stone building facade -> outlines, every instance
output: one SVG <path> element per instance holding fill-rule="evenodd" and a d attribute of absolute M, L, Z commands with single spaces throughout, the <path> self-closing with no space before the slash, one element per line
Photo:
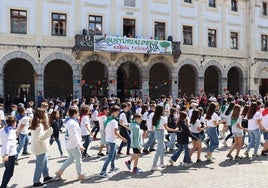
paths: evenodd
<path fill-rule="evenodd" d="M 135 94 L 155 98 L 162 94 L 175 96 L 207 93 L 220 94 L 228 91 L 232 93 L 260 93 L 264 96 L 268 91 L 268 60 L 267 45 L 268 27 L 267 4 L 266 0 L 225 0 L 221 1 L 205 0 L 146 0 L 142 1 L 134 0 L 16 0 L 8 1 L 0 0 L 0 18 L 2 24 L 0 28 L 0 94 L 14 96 L 25 94 L 33 100 L 40 91 L 47 97 L 59 97 L 64 98 L 72 94 L 78 97 L 87 96 L 108 96 L 115 94 L 122 98 Z M 172 53 L 149 53 L 102 51 L 95 51 L 92 42 L 95 34 L 107 37 L 130 38 L 144 40 L 160 40 L 171 42 L 173 46 Z"/>

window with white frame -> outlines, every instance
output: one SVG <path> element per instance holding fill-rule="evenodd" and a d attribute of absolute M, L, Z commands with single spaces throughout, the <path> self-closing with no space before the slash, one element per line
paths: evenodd
<path fill-rule="evenodd" d="M 267 51 L 267 35 L 261 35 L 261 51 Z"/>
<path fill-rule="evenodd" d="M 236 32 L 231 32 L 230 36 L 231 34 L 231 49 L 238 49 L 238 33 Z"/>
<path fill-rule="evenodd" d="M 267 2 L 263 2 L 262 7 L 262 13 L 263 15 L 267 15 Z"/>
<path fill-rule="evenodd" d="M 67 20 L 67 16 L 66 14 L 56 13 L 52 13 L 52 35 L 57 36 L 66 36 L 66 28 Z"/>
<path fill-rule="evenodd" d="M 233 11 L 237 11 L 237 2 L 238 4 L 237 0 L 231 0 L 231 10 Z"/>
<path fill-rule="evenodd" d="M 184 0 L 185 3 L 192 3 L 192 0 Z"/>
<path fill-rule="evenodd" d="M 11 33 L 26 34 L 27 32 L 27 11 L 23 10 L 19 10 L 11 9 L 10 12 L 10 29 Z"/>
<path fill-rule="evenodd" d="M 208 29 L 208 47 L 216 47 L 216 30 L 212 29 Z"/>
<path fill-rule="evenodd" d="M 102 35 L 102 16 L 90 15 L 89 16 L 89 29 L 88 27 L 89 32 L 95 35 Z"/>
<path fill-rule="evenodd" d="M 165 23 L 161 22 L 155 22 L 155 37 L 153 37 L 157 40 L 165 40 Z"/>
<path fill-rule="evenodd" d="M 136 5 L 136 0 L 124 0 L 124 6 L 133 7 L 137 6 Z"/>
<path fill-rule="evenodd" d="M 212 7 L 215 8 L 216 6 L 216 0 L 209 0 L 208 5 L 210 6 L 208 7 Z"/>
<path fill-rule="evenodd" d="M 192 45 L 192 27 L 190 26 L 183 26 L 183 44 L 188 45 Z"/>

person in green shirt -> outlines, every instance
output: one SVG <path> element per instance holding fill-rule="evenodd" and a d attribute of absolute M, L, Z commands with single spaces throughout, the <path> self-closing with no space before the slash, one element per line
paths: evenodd
<path fill-rule="evenodd" d="M 142 173 L 143 171 L 139 168 L 137 167 L 139 158 L 141 153 L 141 149 L 143 144 L 142 141 L 142 131 L 140 128 L 140 124 L 142 120 L 142 115 L 140 114 L 135 114 L 134 117 L 134 121 L 131 123 L 130 124 L 131 136 L 130 134 L 131 142 L 131 148 L 133 149 L 133 153 L 128 161 L 125 162 L 125 164 L 130 171 L 131 169 L 131 162 L 134 161 L 134 167 L 132 173 Z"/>

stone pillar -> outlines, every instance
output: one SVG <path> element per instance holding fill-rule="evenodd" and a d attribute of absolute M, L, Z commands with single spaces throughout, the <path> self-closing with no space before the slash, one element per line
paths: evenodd
<path fill-rule="evenodd" d="M 82 88 L 80 84 L 80 83 L 82 79 L 82 75 L 73 75 L 73 96 L 74 96 L 80 99 L 81 97 L 82 99 Z"/>
<path fill-rule="evenodd" d="M 82 77 L 83 75 L 81 73 L 81 65 L 80 67 L 77 63 L 76 65 L 72 66 L 73 72 L 73 96 L 75 96 L 80 99 L 81 97 L 82 99 L 82 87 L 80 83 L 81 83 Z"/>
<path fill-rule="evenodd" d="M 179 81 L 177 74 L 176 73 L 172 73 L 172 77 L 170 85 L 171 85 L 171 94 L 173 98 L 174 99 L 178 97 L 178 79 Z"/>
<path fill-rule="evenodd" d="M 147 76 L 142 76 L 141 80 L 142 82 L 141 86 L 142 94 L 142 99 L 145 99 L 146 96 L 149 96 L 149 77 L 147 73 Z"/>
<path fill-rule="evenodd" d="M 109 86 L 109 91 L 108 96 L 109 94 L 108 98 L 109 97 L 113 94 L 113 95 L 117 95 L 117 77 L 116 70 L 117 70 L 116 66 L 109 66 L 108 69 L 108 76 L 109 84 L 108 88 Z"/>
<path fill-rule="evenodd" d="M 44 76 L 45 75 L 41 74 L 35 73 L 37 74 L 34 74 L 35 90 L 35 102 L 36 106 L 38 103 L 38 99 L 37 96 L 38 98 L 38 93 L 41 92 L 41 93 L 44 97 Z"/>
<path fill-rule="evenodd" d="M 228 86 L 228 78 L 226 77 L 222 77 L 219 81 L 219 90 L 218 88 L 219 92 L 218 90 L 219 94 L 227 93 L 225 92 L 229 91 Z M 228 90 L 225 90 L 226 89 Z"/>
<path fill-rule="evenodd" d="M 4 96 L 4 75 L 2 74 L 0 74 L 0 95 Z"/>
<path fill-rule="evenodd" d="M 199 94 L 203 94 L 204 92 L 204 77 L 199 77 L 197 81 L 196 91 L 197 89 L 196 93 Z"/>

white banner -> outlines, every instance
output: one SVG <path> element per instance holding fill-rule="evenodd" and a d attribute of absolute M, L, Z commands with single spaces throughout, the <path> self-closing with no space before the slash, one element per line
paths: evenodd
<path fill-rule="evenodd" d="M 118 52 L 135 53 L 142 53 L 147 54 L 145 53 L 152 54 L 172 54 L 172 46 L 171 41 L 158 40 L 144 39 L 133 38 L 119 37 L 112 37 L 94 36 L 94 51 Z"/>

